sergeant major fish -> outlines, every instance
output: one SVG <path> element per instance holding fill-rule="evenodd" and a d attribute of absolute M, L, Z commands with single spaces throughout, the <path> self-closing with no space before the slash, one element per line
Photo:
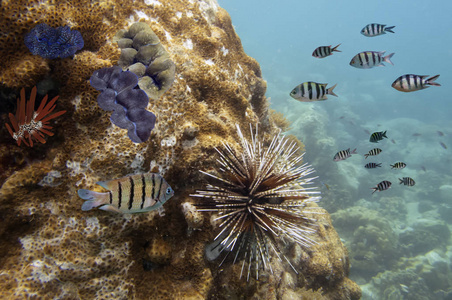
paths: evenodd
<path fill-rule="evenodd" d="M 371 149 L 368 153 L 364 155 L 365 157 L 366 160 L 368 156 L 374 156 L 379 154 L 383 151 L 379 148 L 373 148 L 375 149 Z"/>
<path fill-rule="evenodd" d="M 332 95 L 338 97 L 333 91 L 337 84 L 336 84 L 328 89 L 326 88 L 327 84 L 322 84 L 314 82 L 304 82 L 297 86 L 291 91 L 290 96 L 295 99 L 301 102 L 309 102 L 326 100 L 328 95 Z"/>
<path fill-rule="evenodd" d="M 383 62 L 386 62 L 392 64 L 390 65 L 394 65 L 390 59 L 394 54 L 395 53 L 392 53 L 388 55 L 383 57 L 384 52 L 386 51 L 366 51 L 358 53 L 354 56 L 350 62 L 350 65 L 354 67 L 364 69 L 368 69 L 377 66 L 384 66 Z"/>
<path fill-rule="evenodd" d="M 79 197 L 85 200 L 81 208 L 84 211 L 90 210 L 96 207 L 103 210 L 120 213 L 137 213 L 146 212 L 158 209 L 169 199 L 174 195 L 174 191 L 161 175 L 156 173 L 147 173 L 123 177 L 123 178 L 107 181 L 97 182 L 97 184 L 110 191 L 107 192 L 99 192 L 83 189 L 78 190 Z"/>
<path fill-rule="evenodd" d="M 336 49 L 342 44 L 339 44 L 331 49 L 332 45 L 328 46 L 321 46 L 315 49 L 312 55 L 313 56 L 317 58 L 324 58 L 333 54 L 332 52 L 340 52 L 342 51 Z"/>
<path fill-rule="evenodd" d="M 436 75 L 427 79 L 428 75 L 405 74 L 399 77 L 392 83 L 392 87 L 397 90 L 403 92 L 411 92 L 429 88 L 430 85 L 437 86 L 442 86 L 434 81 L 441 75 Z"/>
<path fill-rule="evenodd" d="M 390 165 L 392 169 L 402 169 L 406 167 L 406 164 L 403 162 L 396 162 L 395 164 L 391 165 Z"/>
<path fill-rule="evenodd" d="M 352 154 L 357 154 L 356 149 L 357 151 L 356 147 L 353 151 L 350 152 L 350 148 L 348 148 L 348 149 L 337 152 L 333 158 L 333 160 L 337 162 L 338 161 L 344 160 L 352 156 L 350 155 Z"/>
<path fill-rule="evenodd" d="M 395 33 L 391 30 L 396 26 L 392 26 L 386 27 L 386 25 L 380 24 L 372 23 L 367 25 L 361 30 L 361 34 L 362 34 L 368 37 L 372 37 L 382 35 L 387 33 L 385 32 L 388 32 Z"/>
<path fill-rule="evenodd" d="M 371 162 L 371 163 L 366 164 L 364 167 L 368 169 L 377 168 L 377 167 L 381 167 L 381 163 L 375 163 Z"/>
<path fill-rule="evenodd" d="M 372 193 L 372 194 L 376 192 L 377 191 L 383 191 L 388 189 L 391 187 L 392 183 L 389 181 L 384 180 L 377 184 L 377 186 L 373 188 L 370 188 L 374 190 Z"/>
<path fill-rule="evenodd" d="M 373 143 L 379 143 L 377 142 L 383 140 L 383 138 L 387 138 L 386 133 L 388 131 L 383 131 L 385 132 L 375 132 L 371 134 L 369 141 Z"/>
<path fill-rule="evenodd" d="M 402 183 L 407 186 L 413 186 L 415 185 L 415 181 L 412 178 L 408 177 L 403 177 L 401 180 L 399 177 L 399 184 L 403 184 Z"/>

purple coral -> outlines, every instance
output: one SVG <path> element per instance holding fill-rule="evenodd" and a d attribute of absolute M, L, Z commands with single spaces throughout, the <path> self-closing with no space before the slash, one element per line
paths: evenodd
<path fill-rule="evenodd" d="M 54 59 L 59 57 L 63 58 L 72 56 L 79 50 L 83 48 L 84 42 L 80 32 L 76 30 L 71 30 L 68 26 L 64 26 L 56 28 L 55 29 L 44 23 L 42 23 L 35 26 L 25 37 L 25 44 L 34 55 L 38 55 L 44 58 Z"/>
<path fill-rule="evenodd" d="M 151 132 L 155 125 L 156 118 L 154 114 L 146 110 L 149 99 L 145 92 L 141 89 L 135 88 L 138 83 L 138 77 L 133 73 L 129 71 L 122 71 L 121 67 L 115 66 L 116 67 L 104 68 L 95 71 L 90 79 L 90 85 L 101 92 L 97 99 L 100 107 L 107 111 L 113 111 L 110 118 L 111 122 L 121 128 L 128 130 L 128 135 L 131 140 L 136 143 L 140 143 L 146 141 L 149 137 Z"/>

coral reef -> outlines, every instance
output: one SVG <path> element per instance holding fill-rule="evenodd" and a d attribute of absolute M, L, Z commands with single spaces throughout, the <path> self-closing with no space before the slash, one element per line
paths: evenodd
<path fill-rule="evenodd" d="M 41 57 L 50 59 L 71 57 L 73 55 L 84 46 L 84 42 L 80 32 L 76 30 L 72 30 L 67 26 L 58 27 L 57 29 L 51 27 L 44 23 L 36 25 L 29 33 L 27 33 L 24 40 L 25 44 L 32 54 L 41 56 Z"/>
<path fill-rule="evenodd" d="M 227 13 L 213 1 L 87 1 L 65 2 L 20 0 L 3 3 L 0 12 L 0 43 L 10 47 L 0 48 L 1 86 L 14 89 L 34 86 L 38 80 L 49 77 L 60 85 L 58 107 L 67 112 L 54 129 L 55 136 L 44 145 L 36 145 L 33 149 L 17 147 L 4 128 L 0 128 L 9 140 L 1 140 L 9 150 L 1 154 L 2 162 L 13 155 L 26 158 L 24 162 L 3 164 L 2 168 L 10 177 L 2 177 L 0 193 L 0 263 L 1 267 L 0 298 L 9 299 L 35 298 L 50 299 L 187 299 L 226 298 L 229 292 L 239 297 L 267 295 L 321 294 L 327 299 L 360 298 L 360 288 L 347 277 L 349 268 L 348 255 L 333 227 L 326 211 L 318 216 L 317 244 L 308 251 L 289 243 L 283 252 L 301 272 L 297 275 L 284 269 L 279 261 L 271 259 L 273 273 L 259 282 L 239 280 L 240 269 L 237 265 L 219 269 L 218 264 L 204 259 L 205 247 L 214 237 L 214 229 L 206 216 L 201 217 L 192 211 L 193 200 L 188 195 L 203 186 L 205 178 L 198 170 L 211 170 L 215 164 L 214 148 L 226 143 L 236 148 L 235 123 L 244 128 L 259 122 L 262 139 L 268 141 L 279 131 L 268 114 L 268 102 L 265 96 L 266 85 L 257 62 L 245 54 Z M 177 74 L 171 88 L 146 107 L 158 117 L 149 139 L 139 145 L 127 138 L 127 131 L 111 124 L 107 113 L 99 107 L 96 100 L 98 92 L 90 86 L 89 79 L 95 70 L 115 66 L 120 58 L 120 49 L 112 39 L 118 31 L 138 21 L 146 23 L 156 35 L 176 66 Z M 77 188 L 96 189 L 95 182 L 150 171 L 160 171 L 176 193 L 163 207 L 165 211 L 123 216 L 97 210 L 83 212 L 79 209 L 83 201 L 77 197 Z M 23 43 L 23 38 L 39 22 L 55 27 L 68 25 L 82 34 L 86 47 L 71 58 L 51 60 L 32 55 Z"/>

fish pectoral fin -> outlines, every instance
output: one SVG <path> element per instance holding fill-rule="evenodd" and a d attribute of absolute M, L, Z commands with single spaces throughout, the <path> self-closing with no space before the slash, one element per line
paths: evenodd
<path fill-rule="evenodd" d="M 143 208 L 143 209 L 150 208 L 154 206 L 158 203 L 158 200 L 156 199 L 147 198 L 144 203 Z"/>
<path fill-rule="evenodd" d="M 117 208 L 111 205 L 104 205 L 98 208 L 105 211 L 120 213 L 124 213 Z"/>

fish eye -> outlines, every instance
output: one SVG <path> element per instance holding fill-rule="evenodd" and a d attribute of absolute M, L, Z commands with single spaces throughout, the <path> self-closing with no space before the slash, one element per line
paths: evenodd
<path fill-rule="evenodd" d="M 170 187 L 168 189 L 167 187 L 166 193 L 167 195 L 171 194 L 172 190 Z"/>

